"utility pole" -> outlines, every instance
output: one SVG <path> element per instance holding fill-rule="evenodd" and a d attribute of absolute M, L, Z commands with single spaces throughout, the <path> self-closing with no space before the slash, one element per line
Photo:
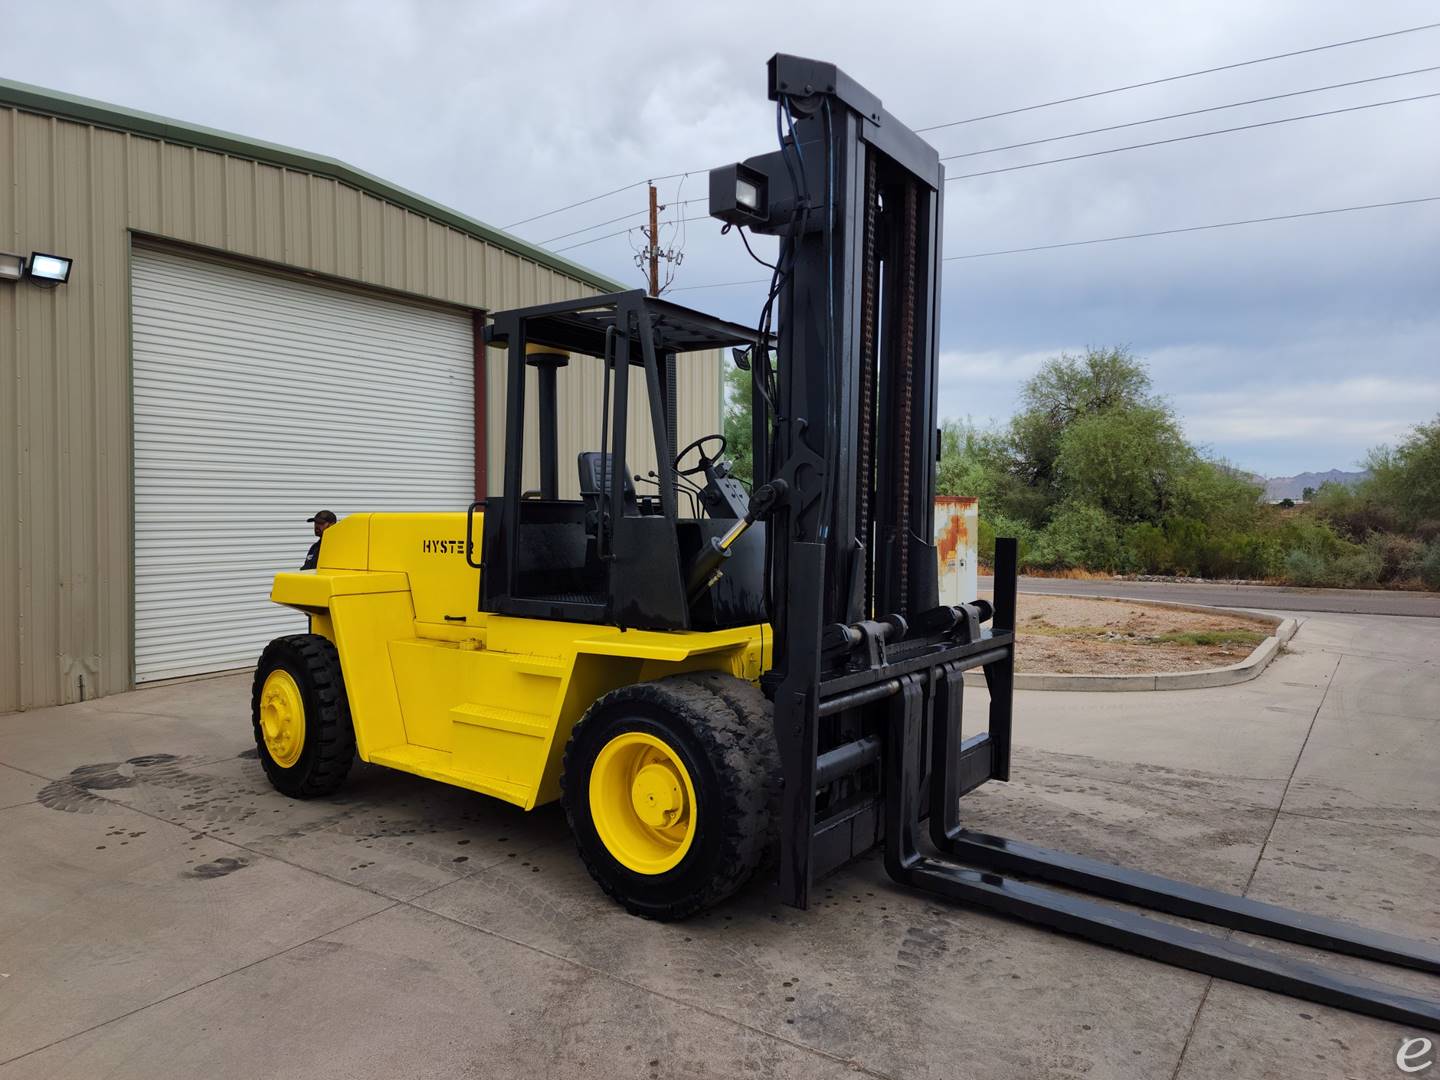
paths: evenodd
<path fill-rule="evenodd" d="M 677 377 L 676 357 L 674 353 L 667 353 L 664 358 L 664 385 L 662 389 L 667 436 L 670 452 L 674 452 L 678 436 Z M 656 188 L 652 182 L 648 187 L 649 194 L 648 269 L 650 297 L 658 297 L 660 293 L 659 266 L 660 254 L 658 232 L 658 197 Z M 667 259 L 675 258 L 674 253 L 666 255 Z"/>
<path fill-rule="evenodd" d="M 658 296 L 660 291 L 659 273 L 658 220 L 658 203 L 657 190 L 653 183 L 648 185 L 649 195 L 648 267 L 649 279 L 649 296 Z"/>
<path fill-rule="evenodd" d="M 670 283 L 674 268 L 678 267 L 683 260 L 683 250 L 678 247 L 662 248 L 660 242 L 660 212 L 667 208 L 659 202 L 657 187 L 651 182 L 648 187 L 648 226 L 640 226 L 638 230 L 645 239 L 645 245 L 633 251 L 635 264 L 645 278 L 649 295 L 658 297 Z M 668 264 L 666 277 L 662 280 L 660 271 L 662 262 Z"/>

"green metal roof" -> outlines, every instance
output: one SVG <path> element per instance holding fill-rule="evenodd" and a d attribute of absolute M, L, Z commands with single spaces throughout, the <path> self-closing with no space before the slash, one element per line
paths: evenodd
<path fill-rule="evenodd" d="M 553 253 L 334 158 L 263 141 L 10 80 L 0 79 L 0 105 L 219 152 L 330 178 L 416 212 L 607 292 L 623 291 L 626 286 Z"/>

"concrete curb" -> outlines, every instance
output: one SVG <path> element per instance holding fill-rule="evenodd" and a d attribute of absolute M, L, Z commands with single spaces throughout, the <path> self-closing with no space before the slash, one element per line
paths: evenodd
<path fill-rule="evenodd" d="M 1017 672 L 1014 677 L 1015 688 L 1025 690 L 1099 692 L 1119 692 L 1196 689 L 1231 685 L 1255 679 L 1280 652 L 1281 646 L 1293 637 L 1298 627 L 1297 619 L 1267 615 L 1257 612 L 1247 612 L 1248 617 L 1271 623 L 1273 630 L 1244 660 L 1229 666 L 1185 672 L 1130 675 L 1057 674 Z M 1224 609 L 1176 602 L 1140 600 L 1134 598 L 1085 596 L 1054 593 L 1046 596 L 1069 596 L 1074 598 L 1108 600 L 1207 613 Z M 964 676 L 967 685 L 985 686 L 983 672 L 969 670 Z"/>

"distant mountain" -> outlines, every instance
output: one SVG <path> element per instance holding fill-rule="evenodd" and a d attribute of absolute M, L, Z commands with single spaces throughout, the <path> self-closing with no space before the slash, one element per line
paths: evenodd
<path fill-rule="evenodd" d="M 1264 484 L 1264 496 L 1267 501 L 1276 502 L 1287 498 L 1300 501 L 1306 488 L 1319 489 L 1324 483 L 1336 483 L 1352 487 L 1368 477 L 1368 471 L 1345 471 L 1332 469 L 1324 472 L 1307 472 L 1289 477 L 1255 478 Z"/>

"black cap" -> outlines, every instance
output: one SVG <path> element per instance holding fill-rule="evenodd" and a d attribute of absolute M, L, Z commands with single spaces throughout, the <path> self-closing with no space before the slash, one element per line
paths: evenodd
<path fill-rule="evenodd" d="M 337 520 L 336 516 L 331 510 L 321 510 L 311 517 L 307 519 L 307 523 L 324 522 L 335 523 Z"/>

